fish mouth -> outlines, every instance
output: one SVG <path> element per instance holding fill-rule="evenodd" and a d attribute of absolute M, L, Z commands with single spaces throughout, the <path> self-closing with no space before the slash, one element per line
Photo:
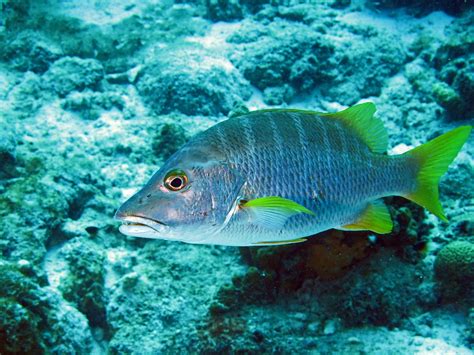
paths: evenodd
<path fill-rule="evenodd" d="M 119 228 L 120 232 L 126 235 L 138 237 L 149 238 L 163 238 L 163 234 L 167 232 L 169 228 L 166 224 L 160 221 L 148 218 L 130 215 L 126 216 L 115 217 L 123 223 Z"/>

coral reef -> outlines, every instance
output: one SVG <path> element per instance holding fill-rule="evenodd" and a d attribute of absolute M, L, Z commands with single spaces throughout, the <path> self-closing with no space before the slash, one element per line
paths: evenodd
<path fill-rule="evenodd" d="M 16 157 L 16 141 L 14 132 L 7 130 L 2 130 L 0 133 L 0 179 L 9 178 L 14 177 L 16 173 L 15 169 Z"/>
<path fill-rule="evenodd" d="M 474 244 L 468 241 L 454 241 L 441 249 L 436 258 L 434 266 L 436 276 L 440 283 L 442 296 L 449 300 L 458 300 L 459 296 L 474 297 L 473 291 L 474 287 Z"/>
<path fill-rule="evenodd" d="M 212 54 L 191 48 L 186 48 L 175 51 L 166 51 L 160 55 L 154 63 L 150 63 L 144 70 L 138 81 L 137 87 L 144 99 L 157 114 L 164 114 L 174 112 L 179 112 L 189 115 L 227 115 L 234 106 L 249 98 L 250 94 L 250 89 L 239 73 L 234 70 L 229 70 L 227 63 L 212 56 Z"/>
<path fill-rule="evenodd" d="M 238 44 L 241 50 L 232 54 L 231 59 L 247 79 L 254 85 L 264 91 L 264 99 L 267 104 L 280 104 L 284 102 L 290 102 L 293 96 L 292 92 L 306 92 L 318 86 L 329 98 L 348 105 L 356 102 L 363 97 L 379 95 L 385 80 L 400 70 L 406 59 L 406 53 L 395 37 L 371 27 L 354 25 L 342 27 L 333 24 L 316 28 L 298 23 L 294 24 L 278 19 L 266 25 L 245 20 L 241 29 L 228 38 L 228 42 Z M 337 33 L 343 39 L 335 44 L 330 40 L 330 36 Z M 277 92 L 277 99 L 273 98 Z"/>
<path fill-rule="evenodd" d="M 61 57 L 62 53 L 59 47 L 53 43 L 46 37 L 39 34 L 33 31 L 25 31 L 14 37 L 7 37 L 4 46 L 4 50 L 1 54 L 2 60 L 10 63 L 13 68 L 22 71 L 31 71 L 38 74 L 41 74 L 48 70 L 49 66 L 54 62 Z"/>
<path fill-rule="evenodd" d="M 67 277 L 61 281 L 59 287 L 65 299 L 75 304 L 78 310 L 85 314 L 89 321 L 91 326 L 96 327 L 106 327 L 104 284 L 105 272 L 104 264 L 105 258 L 101 250 L 97 248 L 94 244 L 86 239 L 78 238 L 69 243 L 61 250 L 62 256 L 67 263 L 69 271 Z"/>
<path fill-rule="evenodd" d="M 309 90 L 316 84 L 329 79 L 331 75 L 331 57 L 334 52 L 334 46 L 318 32 L 300 24 L 289 26 L 285 21 L 274 21 L 267 26 L 246 22 L 241 30 L 234 34 L 228 39 L 231 43 L 242 44 L 243 48 L 241 53 L 237 52 L 232 55 L 231 59 L 247 79 L 254 85 L 262 90 L 273 87 L 280 87 L 290 82 L 296 89 Z M 281 37 L 281 33 L 285 33 L 284 38 Z M 254 33 L 249 36 L 250 31 Z"/>
<path fill-rule="evenodd" d="M 182 126 L 174 124 L 164 124 L 159 133 L 155 138 L 152 147 L 156 155 L 161 158 L 165 160 L 169 158 L 172 154 L 185 144 L 188 139 L 186 132 Z"/>
<path fill-rule="evenodd" d="M 450 118 L 456 120 L 468 119 L 473 116 L 474 112 L 471 103 L 474 99 L 474 75 L 472 74 L 474 70 L 474 55 L 472 54 L 474 46 L 474 35 L 466 30 L 474 24 L 474 15 L 471 14 L 465 18 L 457 20 L 452 28 L 448 40 L 439 47 L 434 58 L 434 63 L 439 72 L 438 76 L 441 82 L 433 86 L 433 94 L 439 105 L 445 108 Z"/>
<path fill-rule="evenodd" d="M 97 89 L 100 82 L 104 76 L 104 72 L 102 64 L 99 61 L 91 59 L 83 59 L 75 57 L 63 57 L 52 64 L 44 76 L 45 84 L 46 88 L 58 94 L 59 96 L 64 97 L 68 94 L 74 91 L 82 91 L 86 88 Z"/>
<path fill-rule="evenodd" d="M 44 285 L 44 281 L 34 279 L 23 274 L 17 265 L 3 262 L 0 265 L 0 281 L 2 285 L 0 295 L 0 348 L 7 353 L 58 352 L 90 352 L 92 345 L 92 337 L 85 319 L 78 311 L 69 306 L 56 295 L 50 291 L 41 287 L 38 281 Z"/>
<path fill-rule="evenodd" d="M 66 1 L 0 1 L 0 126 L 0 353 L 132 353 L 246 353 L 445 353 L 470 354 L 474 339 L 472 254 L 474 177 L 471 140 L 440 182 L 440 197 L 450 223 L 439 222 L 432 214 L 399 197 L 385 198 L 394 222 L 393 232 L 385 235 L 331 230 L 309 238 L 305 243 L 285 246 L 235 248 L 130 238 L 121 235 L 112 217 L 120 203 L 145 183 L 155 170 L 193 135 L 224 119 L 252 110 L 274 106 L 333 111 L 362 100 L 374 101 L 389 133 L 389 154 L 399 154 L 459 125 L 472 124 L 473 80 L 472 4 L 462 1 L 362 1 L 334 0 L 315 2 L 209 0 L 191 1 L 110 1 L 73 3 Z"/>
<path fill-rule="evenodd" d="M 368 6 L 381 10 L 392 9 L 400 7 L 410 7 L 414 14 L 418 16 L 425 15 L 430 12 L 436 10 L 441 9 L 451 14 L 458 14 L 469 8 L 468 3 L 462 0 L 456 0 L 452 1 L 446 0 L 442 0 L 426 4 L 428 3 L 421 0 L 409 1 L 411 0 L 367 0 L 366 2 Z"/>
<path fill-rule="evenodd" d="M 101 113 L 105 111 L 109 111 L 113 109 L 122 110 L 124 109 L 125 104 L 121 96 L 117 94 L 102 93 L 85 91 L 83 92 L 74 92 L 67 96 L 62 103 L 62 107 L 66 110 L 69 110 L 73 112 L 77 112 L 83 119 L 90 120 L 94 120 L 100 117 Z"/>

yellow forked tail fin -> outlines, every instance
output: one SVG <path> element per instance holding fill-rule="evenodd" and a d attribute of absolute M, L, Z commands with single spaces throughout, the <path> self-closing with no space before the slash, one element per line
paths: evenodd
<path fill-rule="evenodd" d="M 413 157 L 420 167 L 416 178 L 417 182 L 416 189 L 410 193 L 403 196 L 424 207 L 444 221 L 447 221 L 442 208 L 439 198 L 438 184 L 441 177 L 447 171 L 449 166 L 455 158 L 468 138 L 471 131 L 472 126 L 461 126 L 434 139 L 404 154 Z"/>

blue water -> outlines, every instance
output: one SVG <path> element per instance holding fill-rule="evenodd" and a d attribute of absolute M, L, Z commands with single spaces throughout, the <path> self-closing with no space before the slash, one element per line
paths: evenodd
<path fill-rule="evenodd" d="M 400 154 L 460 125 L 473 125 L 474 79 L 473 10 L 471 1 L 408 2 L 391 0 L 286 2 L 272 1 L 128 1 L 0 0 L 0 353 L 62 354 L 261 353 L 471 354 L 474 342 L 474 197 L 473 141 L 471 137 L 440 182 L 440 199 L 449 221 L 445 222 L 402 198 L 387 198 L 394 225 L 393 232 L 383 236 L 368 232 L 327 231 L 300 244 L 286 246 L 238 248 L 127 237 L 119 232 L 120 223 L 112 219 L 117 208 L 138 190 L 170 156 L 196 134 L 235 114 L 262 108 L 283 107 L 333 112 L 364 101 L 374 102 L 389 135 L 389 154 Z"/>

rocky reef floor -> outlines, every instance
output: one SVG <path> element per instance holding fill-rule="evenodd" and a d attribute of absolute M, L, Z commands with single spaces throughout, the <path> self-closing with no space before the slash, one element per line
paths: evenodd
<path fill-rule="evenodd" d="M 333 111 L 363 101 L 373 101 L 389 132 L 390 154 L 401 153 L 457 126 L 474 122 L 474 11 L 469 1 L 356 1 L 334 0 L 308 2 L 208 0 L 196 1 L 23 1 L 5 0 L 0 4 L 0 353 L 154 354 L 169 353 L 297 353 L 388 354 L 421 353 L 472 354 L 474 343 L 474 189 L 473 141 L 472 137 L 440 183 L 440 196 L 450 223 L 443 222 L 402 198 L 387 198 L 396 227 L 390 235 L 327 231 L 300 245 L 248 248 L 209 246 L 130 238 L 120 234 L 113 216 L 120 203 L 133 194 L 190 137 L 241 110 L 269 107 L 286 107 Z"/>

